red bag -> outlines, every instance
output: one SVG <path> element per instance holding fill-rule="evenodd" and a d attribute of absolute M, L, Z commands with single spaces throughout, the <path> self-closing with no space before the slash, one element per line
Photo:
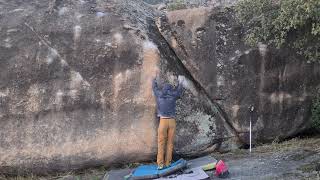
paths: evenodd
<path fill-rule="evenodd" d="M 221 178 L 226 178 L 229 174 L 228 168 L 226 164 L 221 160 L 216 164 L 216 168 L 215 166 L 216 170 L 215 175 Z"/>

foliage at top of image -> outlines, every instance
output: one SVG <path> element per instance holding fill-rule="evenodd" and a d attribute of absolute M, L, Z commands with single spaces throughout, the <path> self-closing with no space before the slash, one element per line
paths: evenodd
<path fill-rule="evenodd" d="M 246 37 L 245 40 L 247 44 L 253 46 L 260 42 L 270 45 L 277 48 L 288 47 L 294 49 L 299 54 L 304 56 L 308 61 L 320 61 L 320 0 L 241 0 L 236 6 L 237 17 L 246 29 L 245 33 Z"/>
<path fill-rule="evenodd" d="M 185 2 L 183 1 L 185 0 L 175 0 L 172 2 L 167 4 L 167 7 L 169 11 L 179 10 L 182 9 L 186 9 L 187 7 Z"/>
<path fill-rule="evenodd" d="M 311 116 L 312 122 L 313 129 L 314 128 L 318 130 L 320 130 L 320 95 L 318 95 L 313 101 L 311 112 L 312 112 L 312 118 Z"/>

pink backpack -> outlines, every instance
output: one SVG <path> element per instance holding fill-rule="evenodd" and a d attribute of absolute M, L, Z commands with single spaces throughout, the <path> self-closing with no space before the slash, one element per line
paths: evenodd
<path fill-rule="evenodd" d="M 215 175 L 221 178 L 225 178 L 228 177 L 229 173 L 227 165 L 221 160 L 216 164 L 215 169 L 216 167 L 216 170 Z"/>

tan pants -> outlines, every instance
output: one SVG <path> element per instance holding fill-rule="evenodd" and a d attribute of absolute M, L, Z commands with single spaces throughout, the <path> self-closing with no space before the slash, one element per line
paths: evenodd
<path fill-rule="evenodd" d="M 170 118 L 169 120 L 169 118 L 163 119 L 165 118 L 160 118 L 160 122 L 158 130 L 158 145 L 157 164 L 160 165 L 166 165 L 166 166 L 170 165 L 170 164 L 172 160 L 172 154 L 173 150 L 174 142 L 176 127 L 176 122 L 174 119 Z M 164 162 L 165 160 L 165 164 Z"/>

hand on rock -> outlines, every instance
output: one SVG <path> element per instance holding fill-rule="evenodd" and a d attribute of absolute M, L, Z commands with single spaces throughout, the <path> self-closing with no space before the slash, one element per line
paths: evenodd
<path fill-rule="evenodd" d="M 178 81 L 181 85 L 185 80 L 185 77 L 181 75 L 179 75 L 178 77 Z"/>

